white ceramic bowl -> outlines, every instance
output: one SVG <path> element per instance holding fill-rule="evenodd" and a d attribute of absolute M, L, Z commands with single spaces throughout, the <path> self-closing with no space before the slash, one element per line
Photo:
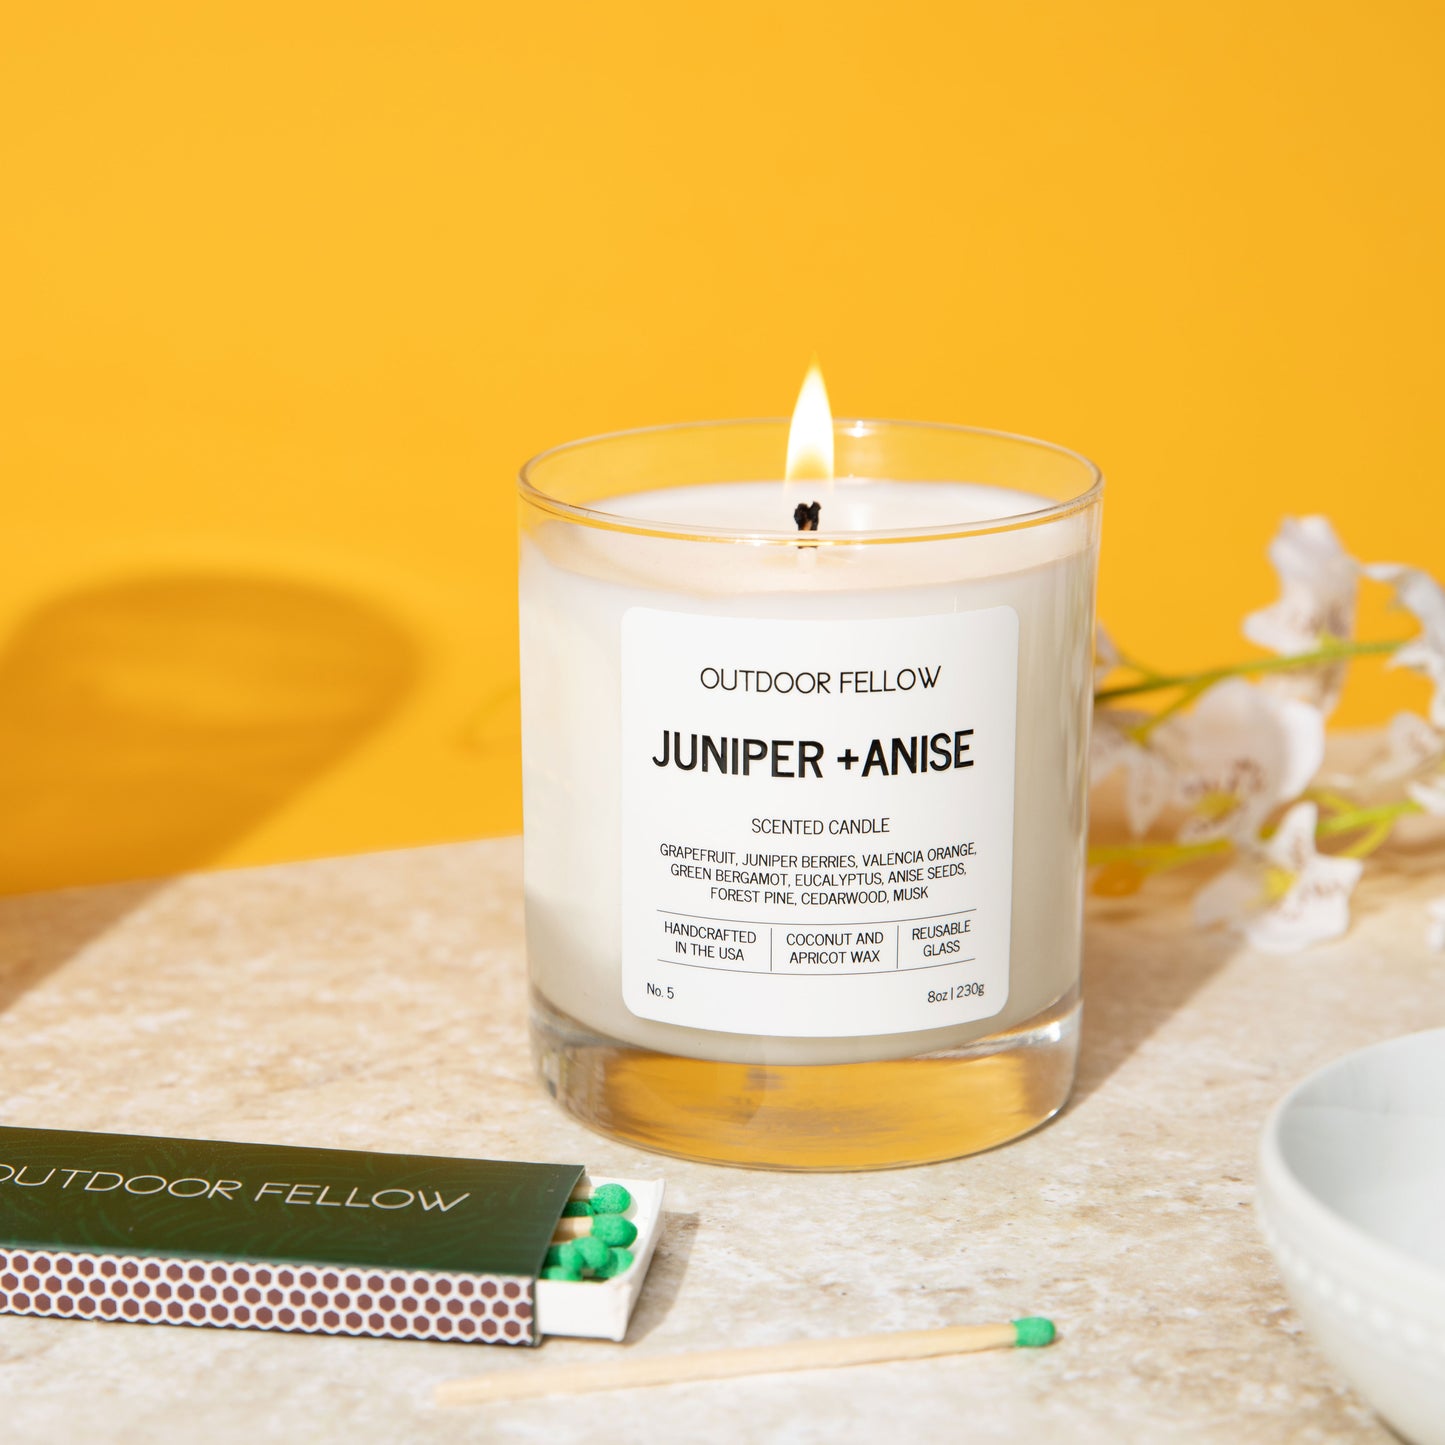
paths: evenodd
<path fill-rule="evenodd" d="M 1337 1060 L 1296 1087 L 1275 1110 L 1265 1128 L 1260 1152 L 1257 1206 L 1264 1234 L 1278 1261 L 1295 1307 L 1320 1348 L 1394 1428 L 1419 1445 L 1445 1445 L 1445 1028 L 1388 1041 Z"/>

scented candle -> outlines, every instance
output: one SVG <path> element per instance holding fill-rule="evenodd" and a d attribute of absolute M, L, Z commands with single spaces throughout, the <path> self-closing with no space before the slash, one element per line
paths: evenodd
<path fill-rule="evenodd" d="M 785 1168 L 869 1167 L 948 1157 L 999 1142 L 1048 1118 L 1067 1098 L 1076 1055 L 1093 603 L 1101 481 L 1089 462 L 1057 447 L 989 432 L 902 423 L 828 421 L 838 479 L 781 480 L 785 422 L 702 424 L 600 438 L 545 453 L 523 472 L 520 585 L 527 930 L 535 1044 L 544 1080 L 566 1107 L 606 1133 L 686 1156 Z"/>

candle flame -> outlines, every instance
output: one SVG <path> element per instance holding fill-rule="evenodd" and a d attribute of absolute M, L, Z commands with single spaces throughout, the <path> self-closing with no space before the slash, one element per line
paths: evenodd
<path fill-rule="evenodd" d="M 818 365 L 814 360 L 803 382 L 793 414 L 789 432 L 785 476 L 788 481 L 831 480 L 834 475 L 834 442 L 832 416 L 824 381 Z"/>

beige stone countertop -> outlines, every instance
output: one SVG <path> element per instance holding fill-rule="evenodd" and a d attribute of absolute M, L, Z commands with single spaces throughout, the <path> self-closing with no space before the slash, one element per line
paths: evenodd
<path fill-rule="evenodd" d="M 1295 1080 L 1343 1052 L 1445 1021 L 1445 957 L 1427 953 L 1421 902 L 1444 889 L 1426 853 L 1366 877 L 1349 939 L 1293 957 L 1264 957 L 1191 927 L 1177 896 L 1160 891 L 1091 907 L 1081 1077 L 1069 1109 L 1035 1135 L 981 1156 L 939 1166 L 867 1175 L 773 1175 L 669 1161 L 594 1137 L 561 1113 L 532 1080 L 526 1038 L 518 841 L 502 840 L 0 900 L 0 1121 L 17 1124 L 584 1163 L 603 1173 L 668 1179 L 667 1227 L 625 1346 L 551 1339 L 533 1356 L 491 1347 L 12 1317 L 0 1317 L 0 1392 L 6 1441 L 619 1441 L 1132 1440 L 1287 1442 L 1393 1440 L 1309 1342 L 1290 1309 L 1252 1217 L 1254 1152 L 1265 1113 Z M 1029 1312 L 1054 1316 L 1062 1333 L 1053 1348 L 446 1411 L 431 1403 L 436 1382 L 492 1370 L 814 1337 L 1011 1318 Z"/>

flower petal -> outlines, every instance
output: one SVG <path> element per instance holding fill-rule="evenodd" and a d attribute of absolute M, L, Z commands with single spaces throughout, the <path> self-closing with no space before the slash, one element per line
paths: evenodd
<path fill-rule="evenodd" d="M 1241 864 L 1228 869 L 1212 879 L 1197 892 L 1193 901 L 1193 914 L 1196 925 L 1202 928 L 1225 924 L 1241 927 L 1264 907 L 1266 902 L 1262 871 L 1257 865 Z"/>
<path fill-rule="evenodd" d="M 1391 660 L 1390 666 L 1409 668 L 1422 673 L 1431 681 L 1434 691 L 1430 708 L 1430 720 L 1436 727 L 1445 727 L 1445 651 L 1434 650 L 1427 641 L 1421 639 L 1410 642 L 1400 649 Z"/>
<path fill-rule="evenodd" d="M 1424 640 L 1431 650 L 1438 653 L 1445 652 L 1445 591 L 1434 577 L 1420 569 L 1394 564 L 1373 564 L 1363 569 L 1371 578 L 1387 583 L 1394 588 L 1397 603 L 1415 615 L 1422 625 Z"/>
<path fill-rule="evenodd" d="M 1125 809 L 1128 826 L 1135 838 L 1146 834 L 1171 800 L 1174 792 L 1174 778 L 1172 769 L 1166 760 L 1149 748 L 1136 744 L 1126 763 Z"/>
<path fill-rule="evenodd" d="M 1193 711 L 1165 722 L 1155 733 L 1156 748 L 1170 760 L 1176 771 L 1178 801 L 1193 811 L 1180 832 L 1181 841 L 1198 842 L 1220 837 L 1253 839 L 1273 808 L 1298 796 L 1315 776 L 1325 756 L 1325 726 L 1323 712 L 1309 704 L 1277 697 L 1237 677 L 1220 683 L 1205 694 Z"/>
<path fill-rule="evenodd" d="M 1393 780 L 1408 776 L 1418 770 L 1435 766 L 1445 757 L 1445 738 L 1416 713 L 1403 711 L 1393 717 L 1385 732 L 1386 753 L 1381 762 L 1382 780 Z"/>
<path fill-rule="evenodd" d="M 1266 858 L 1276 866 L 1297 877 L 1304 875 L 1318 855 L 1315 846 L 1315 833 L 1318 820 L 1318 809 L 1314 803 L 1298 803 L 1284 815 L 1264 850 Z"/>
<path fill-rule="evenodd" d="M 1090 785 L 1095 786 L 1103 782 L 1125 764 L 1130 748 L 1139 746 L 1130 736 L 1131 730 L 1148 717 L 1143 711 L 1102 706 L 1095 709 L 1090 738 Z"/>
<path fill-rule="evenodd" d="M 1096 708 L 1090 746 L 1090 786 L 1098 786 L 1122 768 L 1125 773 L 1125 813 L 1130 832 L 1137 837 L 1146 833 L 1169 802 L 1174 792 L 1173 771 L 1168 760 L 1132 735 L 1134 729 L 1150 715 L 1137 709 Z"/>
<path fill-rule="evenodd" d="M 1246 638 L 1285 656 L 1315 651 L 1325 638 L 1345 639 L 1353 634 L 1359 565 L 1345 553 L 1327 519 L 1318 515 L 1298 519 L 1286 518 L 1269 547 L 1269 557 L 1280 577 L 1282 594 L 1279 602 L 1246 617 L 1243 628 Z"/>
<path fill-rule="evenodd" d="M 1445 952 L 1445 897 L 1433 901 L 1427 905 L 1427 915 L 1429 920 L 1427 934 L 1427 944 L 1432 950 Z"/>
<path fill-rule="evenodd" d="M 1279 781 L 1277 800 L 1283 801 L 1297 796 L 1305 790 L 1317 774 L 1324 760 L 1325 748 L 1325 719 L 1320 709 L 1307 703 L 1293 700 L 1277 700 L 1276 721 L 1285 737 L 1285 750 Z"/>
<path fill-rule="evenodd" d="M 1316 943 L 1340 937 L 1348 930 L 1350 920 L 1349 901 L 1363 870 L 1362 860 L 1317 855 L 1277 905 L 1260 914 L 1247 925 L 1245 932 L 1251 945 L 1264 952 L 1283 953 L 1295 952 Z"/>
<path fill-rule="evenodd" d="M 1320 782 L 1326 787 L 1363 803 L 1394 793 L 1403 784 L 1445 762 L 1445 738 L 1417 713 L 1402 711 L 1394 716 L 1382 735 L 1379 746 L 1352 772 L 1339 771 L 1320 775 Z"/>
<path fill-rule="evenodd" d="M 1288 811 L 1265 846 L 1246 851 L 1236 865 L 1210 882 L 1195 898 L 1195 919 L 1202 925 L 1224 921 L 1243 933 L 1250 945 L 1267 953 L 1289 953 L 1341 935 L 1349 928 L 1349 899 L 1364 869 L 1361 860 L 1320 855 L 1315 848 L 1317 809 L 1313 803 L 1299 803 Z"/>
<path fill-rule="evenodd" d="M 1412 781 L 1407 786 L 1408 796 L 1428 813 L 1434 816 L 1445 816 L 1445 774 L 1436 774 L 1428 778 Z"/>

